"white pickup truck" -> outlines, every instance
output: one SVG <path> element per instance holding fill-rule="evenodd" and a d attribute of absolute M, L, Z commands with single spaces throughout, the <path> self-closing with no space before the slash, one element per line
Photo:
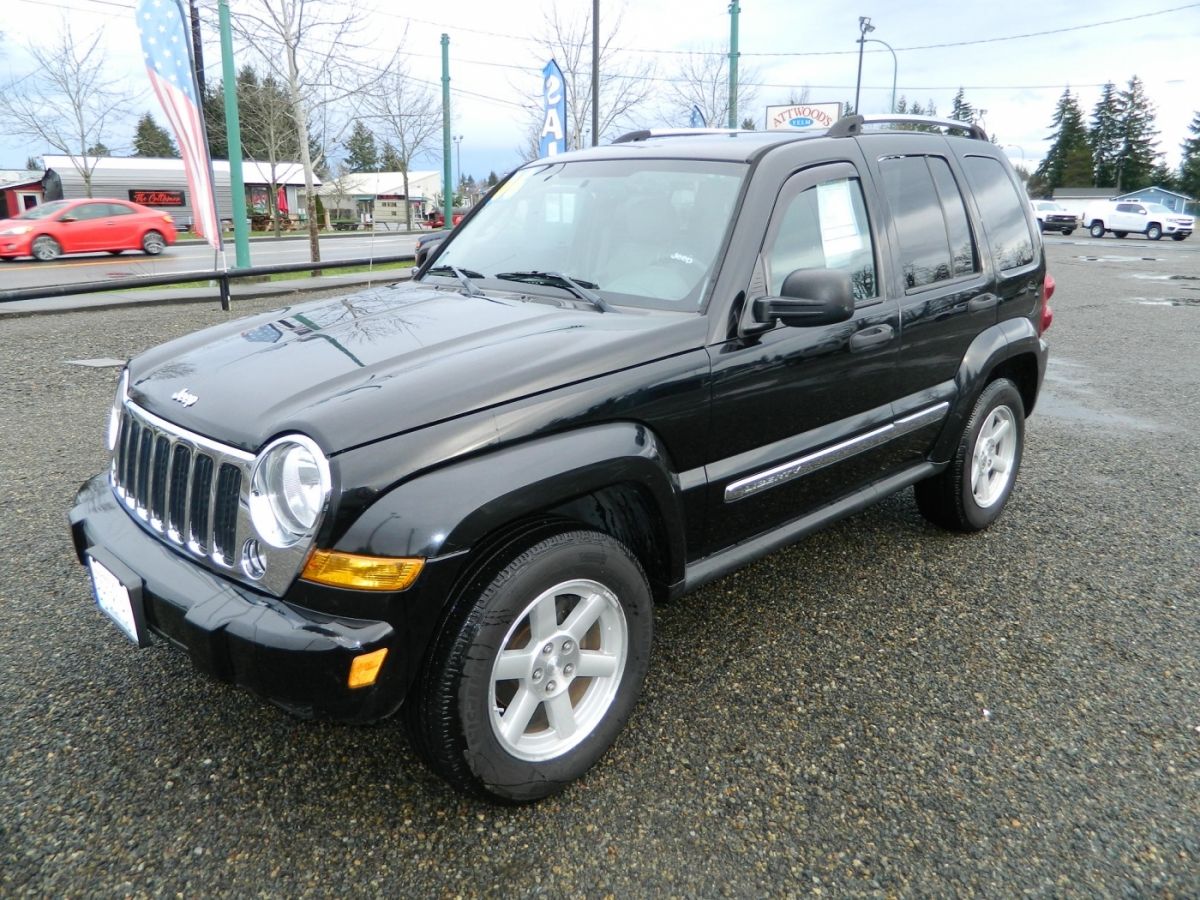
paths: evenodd
<path fill-rule="evenodd" d="M 1194 217 L 1177 213 L 1159 204 L 1137 201 L 1104 201 L 1089 206 L 1083 217 L 1083 227 L 1088 229 L 1092 237 L 1099 238 L 1110 232 L 1120 239 L 1131 233 L 1143 234 L 1150 240 L 1158 240 L 1164 235 L 1170 235 L 1175 241 L 1182 241 L 1193 232 Z"/>

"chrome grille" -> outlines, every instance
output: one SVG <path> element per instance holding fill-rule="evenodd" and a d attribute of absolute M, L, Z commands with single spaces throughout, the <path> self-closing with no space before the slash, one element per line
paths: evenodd
<path fill-rule="evenodd" d="M 245 509 L 252 455 L 184 431 L 128 402 L 124 404 L 110 475 L 117 496 L 130 511 L 173 544 L 228 570 L 240 565 L 240 547 L 250 529 Z"/>

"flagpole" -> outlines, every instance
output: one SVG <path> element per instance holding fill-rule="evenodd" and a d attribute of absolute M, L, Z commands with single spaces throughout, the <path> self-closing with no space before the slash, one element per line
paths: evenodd
<path fill-rule="evenodd" d="M 237 268 L 248 268 L 251 264 L 248 240 L 247 215 L 240 135 L 240 121 L 237 100 L 237 85 L 234 65 L 229 8 L 227 0 L 219 0 L 218 7 L 223 76 L 224 103 L 230 171 L 230 184 Z"/>

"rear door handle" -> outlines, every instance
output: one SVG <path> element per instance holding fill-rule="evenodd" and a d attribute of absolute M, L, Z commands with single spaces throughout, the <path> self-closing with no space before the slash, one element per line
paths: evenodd
<path fill-rule="evenodd" d="M 879 347 L 890 342 L 894 337 L 895 332 L 892 326 L 887 324 L 882 324 L 863 329 L 855 333 L 850 339 L 849 344 L 852 352 L 857 352 Z"/>
<path fill-rule="evenodd" d="M 999 303 L 999 299 L 997 295 L 990 293 L 986 293 L 971 298 L 968 302 L 968 312 L 978 312 L 996 307 Z"/>

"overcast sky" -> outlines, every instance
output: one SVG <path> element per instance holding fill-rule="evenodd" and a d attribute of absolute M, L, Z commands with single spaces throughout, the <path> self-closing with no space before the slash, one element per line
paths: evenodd
<path fill-rule="evenodd" d="M 742 0 L 739 27 L 742 68 L 757 70 L 755 101 L 739 103 L 739 118 L 752 115 L 762 127 L 765 105 L 782 102 L 790 91 L 808 87 L 812 102 L 854 99 L 859 15 L 870 16 L 875 29 L 869 36 L 891 44 L 897 59 L 897 93 L 947 113 L 960 85 L 1015 163 L 1033 167 L 1045 153 L 1055 101 L 1070 86 L 1088 118 L 1106 80 L 1121 86 L 1138 74 L 1157 109 L 1161 148 L 1171 166 L 1177 165 L 1189 122 L 1200 107 L 1200 85 L 1194 56 L 1200 31 L 1200 3 L 1100 0 L 1011 5 L 988 0 L 861 0 L 853 5 L 838 0 Z M 353 55 L 364 64 L 382 64 L 401 39 L 411 74 L 440 86 L 440 34 L 450 34 L 454 134 L 461 134 L 461 169 L 478 177 L 516 165 L 527 128 L 529 106 L 540 103 L 540 72 L 545 55 L 532 38 L 544 32 L 546 11 L 555 5 L 563 16 L 590 12 L 591 0 L 529 0 L 501 3 L 490 0 L 442 0 L 436 3 L 401 0 L 356 0 L 354 6 L 373 9 L 366 39 Z M 64 15 L 78 36 L 101 31 L 114 73 L 125 79 L 141 105 L 163 122 L 141 67 L 131 0 L 0 0 L 0 84 L 31 72 L 25 45 L 50 39 Z M 727 50 L 730 28 L 727 0 L 601 0 L 601 34 L 620 22 L 615 65 L 652 61 L 661 91 L 679 75 L 680 51 Z M 863 65 L 862 111 L 887 112 L 892 94 L 893 57 L 882 45 L 868 43 Z M 0 134 L 0 168 L 21 168 L 28 155 L 49 151 Z M 220 78 L 214 13 L 205 40 L 205 58 L 210 79 Z M 116 153 L 131 153 L 133 120 L 105 138 Z M 662 120 L 653 109 L 637 125 L 653 126 Z M 440 168 L 439 158 L 424 160 L 417 168 Z"/>

